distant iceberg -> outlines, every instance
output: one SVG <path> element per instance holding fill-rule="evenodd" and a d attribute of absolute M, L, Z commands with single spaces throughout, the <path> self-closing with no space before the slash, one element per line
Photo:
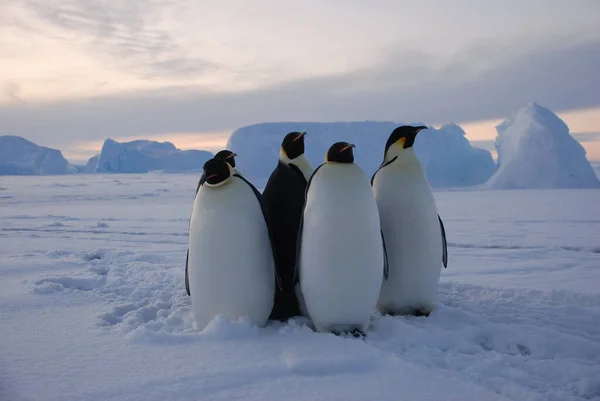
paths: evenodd
<path fill-rule="evenodd" d="M 280 145 L 285 134 L 292 131 L 306 131 L 306 156 L 315 167 L 323 161 L 326 152 L 330 145 L 337 141 L 347 141 L 356 144 L 355 153 L 356 161 L 370 177 L 382 163 L 385 144 L 392 131 L 400 125 L 416 125 L 421 123 L 408 123 L 364 121 L 362 122 L 305 123 L 297 122 L 277 122 L 256 124 L 239 128 L 233 132 L 226 147 L 237 153 L 236 163 L 243 172 L 260 187 L 264 186 L 277 163 Z M 456 124 L 447 124 L 438 129 L 431 128 L 420 132 L 414 145 L 417 156 L 424 166 L 431 186 L 440 187 L 471 186 L 485 183 L 495 171 L 495 163 L 489 151 L 471 146 L 462 129 Z"/>
<path fill-rule="evenodd" d="M 538 188 L 600 188 L 600 182 L 591 165 L 587 159 L 585 150 L 577 140 L 572 137 L 566 124 L 550 110 L 532 101 L 496 127 L 498 133 L 495 144 L 498 154 L 498 171 L 486 182 L 487 187 L 499 189 Z"/>
<path fill-rule="evenodd" d="M 93 173 L 95 172 L 98 165 L 98 160 L 100 155 L 97 155 L 90 158 L 85 166 L 82 167 L 81 172 L 84 173 Z"/>
<path fill-rule="evenodd" d="M 19 136 L 6 135 L 0 137 L 0 175 L 50 175 L 69 174 L 77 171 L 74 167 L 69 165 L 68 161 L 63 157 L 62 153 L 58 150 L 40 146 Z"/>
<path fill-rule="evenodd" d="M 111 139 L 106 139 L 99 155 L 92 157 L 82 171 L 88 173 L 146 173 L 152 171 L 161 171 L 169 173 L 182 172 L 192 170 L 201 170 L 205 162 L 213 156 L 211 152 L 199 150 L 179 150 L 171 142 L 161 142 L 142 140 L 121 143 Z"/>

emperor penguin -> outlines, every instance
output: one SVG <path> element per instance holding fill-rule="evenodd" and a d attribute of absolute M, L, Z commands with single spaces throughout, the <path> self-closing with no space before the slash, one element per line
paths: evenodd
<path fill-rule="evenodd" d="M 330 331 L 336 334 L 351 333 L 357 336 L 365 334 L 376 306 L 382 282 L 387 275 L 385 246 L 382 240 L 378 210 L 368 178 L 362 169 L 354 162 L 353 145 L 346 142 L 337 142 L 330 147 L 326 154 L 325 162 L 318 167 L 309 180 L 299 233 L 298 256 L 298 270 L 300 289 L 308 314 L 318 332 Z"/>
<path fill-rule="evenodd" d="M 235 173 L 243 177 L 244 176 L 237 166 L 236 168 L 236 162 L 235 157 L 239 155 L 236 153 L 230 150 L 224 149 L 216 153 L 214 157 L 217 158 L 224 160 L 233 167 Z"/>
<path fill-rule="evenodd" d="M 393 131 L 386 142 L 383 162 L 372 178 L 371 182 L 377 203 L 383 235 L 387 246 L 387 253 L 389 264 L 389 278 L 382 286 L 378 306 L 381 313 L 394 315 L 401 314 L 428 316 L 433 308 L 442 266 L 447 267 L 447 249 L 445 227 L 437 211 L 436 203 L 425 172 L 414 151 L 413 146 L 417 135 L 426 126 L 400 126 Z"/>
<path fill-rule="evenodd" d="M 276 292 L 274 307 L 269 319 L 284 321 L 292 317 L 303 315 L 302 306 L 296 295 L 293 281 L 295 268 L 297 239 L 307 183 L 313 171 L 311 164 L 304 155 L 306 132 L 291 132 L 284 136 L 280 149 L 278 162 L 263 191 L 263 196 L 269 224 L 274 234 L 274 244 L 279 259 L 277 264 L 282 282 L 282 290 Z"/>
<path fill-rule="evenodd" d="M 235 157 L 237 154 L 229 150 L 224 149 L 216 153 L 214 157 L 220 159 L 224 160 L 234 168 L 234 172 L 242 177 L 244 177 L 242 173 L 236 167 Z M 188 296 L 190 295 L 188 273 L 188 266 L 189 250 L 186 256 L 185 282 L 186 291 Z M 204 172 L 201 176 L 197 185 L 196 194 L 197 194 L 202 182 L 204 181 Z"/>
<path fill-rule="evenodd" d="M 222 314 L 229 319 L 234 320 L 247 315 L 253 325 L 261 326 L 266 323 L 273 306 L 275 290 L 278 280 L 272 243 L 272 234 L 269 230 L 266 221 L 260 193 L 249 181 L 235 173 L 233 167 L 222 159 L 212 158 L 203 165 L 204 177 L 194 201 L 189 230 L 189 247 L 188 272 L 192 311 L 198 329 L 203 329 L 217 314 Z"/>
<path fill-rule="evenodd" d="M 215 158 L 221 159 L 225 161 L 229 164 L 234 168 L 235 173 L 243 177 L 243 175 L 236 166 L 236 163 L 235 158 L 237 154 L 229 150 L 224 149 L 216 153 L 214 157 Z M 197 193 L 200 187 L 204 174 L 200 177 L 200 179 L 197 186 L 196 193 Z"/>

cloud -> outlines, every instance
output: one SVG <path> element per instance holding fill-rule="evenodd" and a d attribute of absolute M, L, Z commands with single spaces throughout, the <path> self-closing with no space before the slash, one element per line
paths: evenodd
<path fill-rule="evenodd" d="M 366 120 L 422 121 L 431 124 L 461 121 L 475 121 L 506 117 L 532 99 L 556 111 L 600 106 L 600 80 L 596 79 L 600 66 L 600 39 L 582 41 L 567 37 L 558 39 L 514 38 L 510 41 L 475 43 L 447 59 L 420 51 L 397 46 L 371 68 L 342 74 L 303 79 L 253 90 L 225 93 L 209 92 L 193 88 L 173 88 L 134 92 L 113 96 L 24 105 L 10 105 L 0 109 L 0 130 L 22 134 L 33 140 L 55 136 L 56 143 L 124 136 L 178 132 L 227 131 L 243 125 L 266 121 L 329 121 Z M 185 60 L 175 60 L 173 64 L 153 67 L 187 71 Z"/>
<path fill-rule="evenodd" d="M 12 82 L 8 82 L 4 84 L 3 93 L 3 97 L 11 104 L 24 104 L 25 102 L 19 95 L 21 88 L 19 84 Z"/>
<path fill-rule="evenodd" d="M 580 142 L 591 142 L 600 141 L 600 132 L 586 132 L 584 133 L 571 133 L 572 136 Z"/>
<path fill-rule="evenodd" d="M 141 1 L 137 0 L 118 2 L 107 2 L 103 0 L 59 0 L 50 2 L 43 0 L 25 0 L 23 5 L 43 23 L 55 28 L 59 28 L 62 33 L 58 38 L 64 41 L 81 43 L 93 56 L 119 68 L 125 68 L 143 79 L 158 76 L 165 78 L 181 77 L 181 75 L 200 75 L 208 70 L 217 68 L 215 64 L 203 58 L 181 56 L 185 53 L 167 28 L 162 29 L 155 24 L 153 14 L 161 12 L 172 3 L 168 1 Z M 29 30 L 37 28 L 29 24 Z"/>
<path fill-rule="evenodd" d="M 495 151 L 495 141 L 496 140 L 493 139 L 489 140 L 471 140 L 469 141 L 473 147 L 489 150 L 487 151 Z"/>

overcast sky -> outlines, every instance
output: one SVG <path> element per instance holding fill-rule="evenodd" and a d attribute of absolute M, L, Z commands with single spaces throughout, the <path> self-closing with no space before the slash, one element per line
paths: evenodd
<path fill-rule="evenodd" d="M 471 139 L 493 139 L 493 125 L 532 99 L 556 112 L 578 133 L 594 159 L 600 127 L 600 1 L 596 0 L 438 0 L 418 1 L 314 0 L 206 1 L 188 0 L 0 0 L 0 132 L 21 135 L 40 144 L 62 149 L 67 157 L 78 159 L 96 153 L 106 136 L 116 139 L 145 138 L 173 141 L 178 147 L 220 148 L 233 128 L 262 121 L 326 121 L 378 119 L 408 122 L 421 121 L 435 125 L 451 122 L 462 123 Z"/>

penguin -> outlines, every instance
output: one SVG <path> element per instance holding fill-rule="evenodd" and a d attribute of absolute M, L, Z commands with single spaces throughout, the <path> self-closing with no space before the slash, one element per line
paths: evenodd
<path fill-rule="evenodd" d="M 234 169 L 235 173 L 243 177 L 243 175 L 236 166 L 236 163 L 235 158 L 238 154 L 228 150 L 222 150 L 218 152 L 217 152 L 214 157 L 217 158 L 221 159 L 225 161 L 231 165 Z M 202 181 L 203 176 L 201 176 L 197 186 L 196 193 L 197 193 L 200 187 L 200 184 Z"/>
<path fill-rule="evenodd" d="M 348 333 L 358 336 L 365 335 L 376 306 L 382 282 L 387 276 L 386 257 L 376 202 L 366 174 L 354 161 L 353 149 L 355 145 L 345 142 L 337 142 L 328 149 L 324 163 L 315 170 L 308 183 L 299 234 L 297 272 L 296 279 L 310 318 L 318 332 L 332 332 L 337 335 Z"/>
<path fill-rule="evenodd" d="M 262 326 L 266 324 L 273 305 L 276 286 L 280 283 L 275 264 L 276 259 L 272 245 L 272 235 L 267 225 L 260 193 L 249 181 L 237 174 L 231 165 L 221 159 L 212 158 L 203 165 L 204 177 L 194 201 L 189 230 L 189 286 L 191 294 L 192 311 L 197 327 L 202 330 L 217 314 L 222 314 L 229 319 L 234 320 L 247 315 L 254 326 Z"/>
<path fill-rule="evenodd" d="M 270 176 L 262 194 L 267 213 L 267 219 L 274 234 L 274 245 L 277 251 L 279 272 L 282 282 L 282 291 L 277 291 L 273 310 L 270 316 L 271 320 L 285 321 L 292 317 L 304 315 L 302 306 L 297 298 L 293 281 L 295 268 L 297 239 L 307 183 L 313 171 L 311 164 L 304 155 L 306 132 L 291 132 L 284 136 L 281 146 L 277 165 Z"/>
<path fill-rule="evenodd" d="M 235 157 L 237 154 L 229 150 L 222 150 L 217 152 L 214 157 L 220 159 L 224 160 L 231 165 L 234 169 L 235 173 L 243 177 L 244 177 L 242 173 L 236 167 Z M 186 257 L 185 280 L 185 286 L 188 297 L 190 295 L 188 273 L 188 267 L 189 249 Z M 197 195 L 199 189 L 204 179 L 204 172 L 201 176 L 197 185 L 196 194 Z"/>
<path fill-rule="evenodd" d="M 389 279 L 383 283 L 377 307 L 382 314 L 428 316 L 433 308 L 442 266 L 447 267 L 447 251 L 446 234 L 443 222 L 437 211 L 436 203 L 425 172 L 414 151 L 413 144 L 418 133 L 428 127 L 422 126 L 400 126 L 393 131 L 385 144 L 384 159 L 381 165 L 372 176 L 371 183 L 378 207 L 382 230 L 387 246 L 387 252 L 389 267 Z"/>

